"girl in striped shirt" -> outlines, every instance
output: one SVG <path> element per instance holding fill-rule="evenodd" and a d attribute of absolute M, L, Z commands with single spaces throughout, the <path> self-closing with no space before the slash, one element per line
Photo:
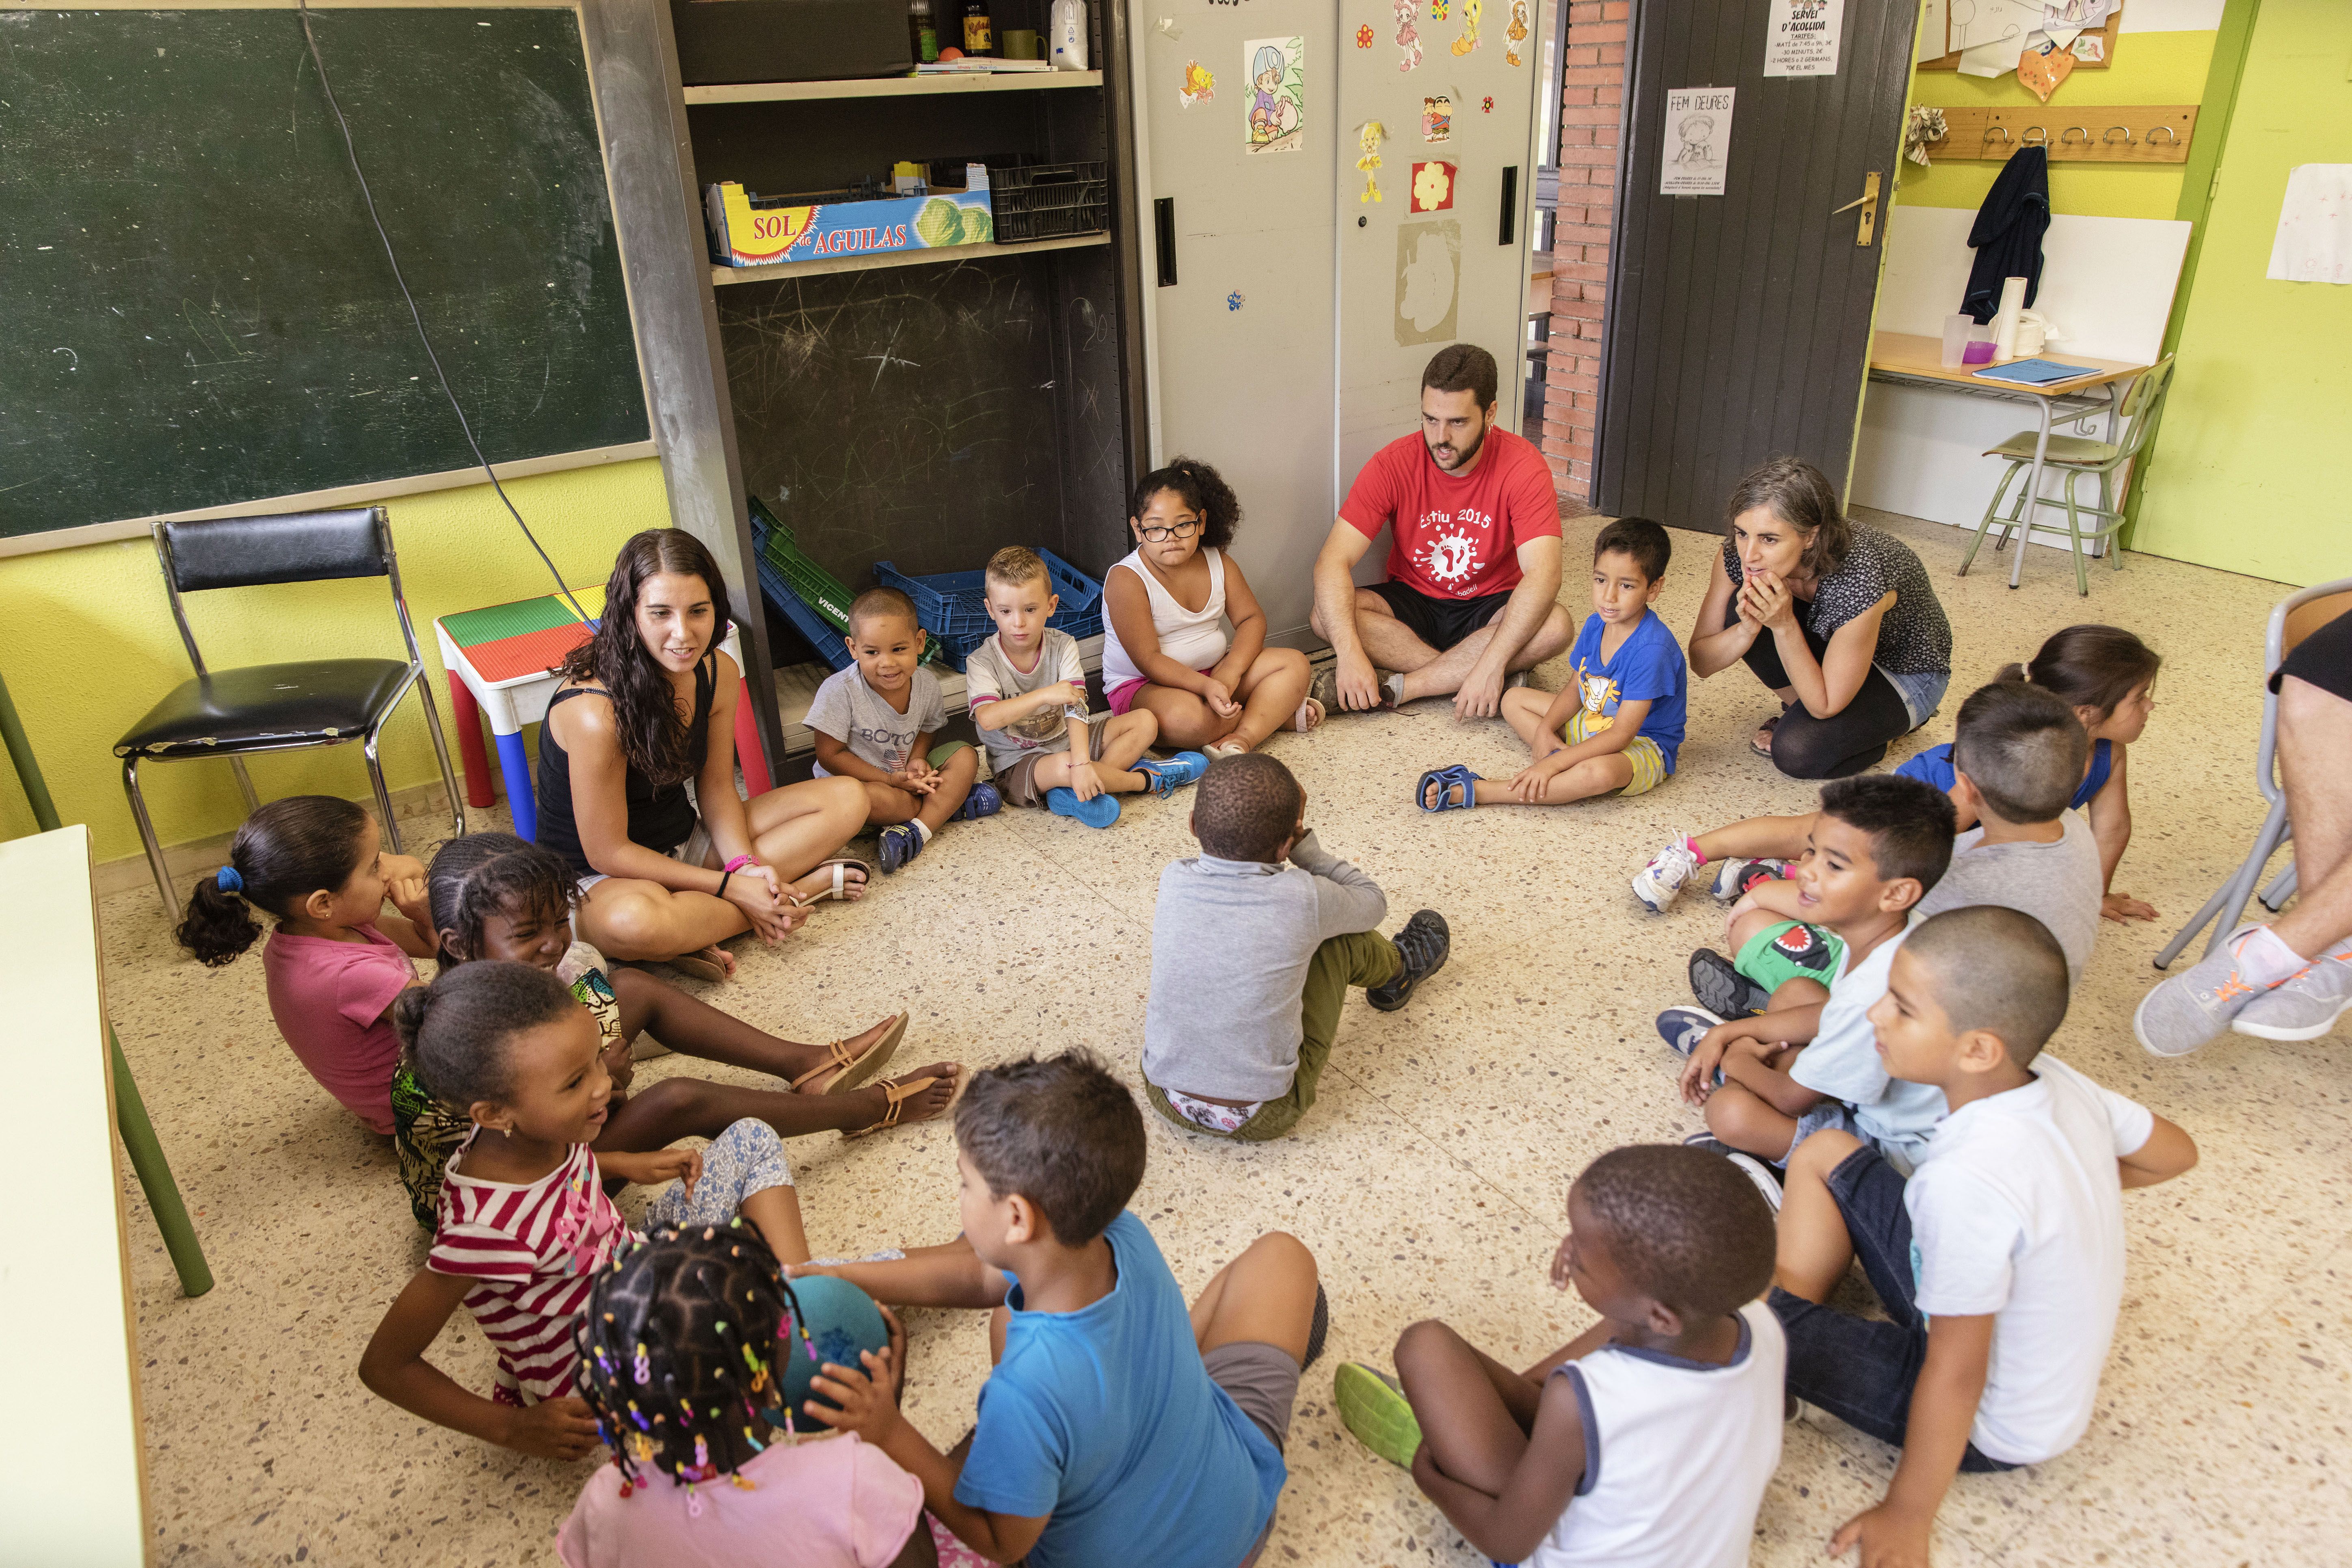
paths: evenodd
<path fill-rule="evenodd" d="M 670 1183 L 648 1211 L 651 1223 L 692 1226 L 724 1225 L 740 1212 L 782 1258 L 806 1259 L 799 1206 L 780 1138 L 766 1123 L 748 1119 L 731 1125 L 708 1149 L 596 1153 L 591 1146 L 605 1123 L 613 1090 L 596 1021 L 552 972 L 513 962 L 467 963 L 397 1000 L 393 1019 L 410 1066 L 436 1100 L 470 1118 L 475 1130 L 449 1161 L 440 1194 L 436 1234 L 427 1260 L 387 1311 L 360 1363 L 362 1382 L 395 1405 L 439 1424 L 539 1457 L 578 1459 L 599 1447 L 594 1418 L 574 1393 L 573 1321 L 626 1227 L 604 1186 L 606 1177 L 643 1184 Z M 424 1359 L 424 1353 L 461 1302 L 473 1315 L 498 1358 L 494 1397 L 475 1395 Z"/>

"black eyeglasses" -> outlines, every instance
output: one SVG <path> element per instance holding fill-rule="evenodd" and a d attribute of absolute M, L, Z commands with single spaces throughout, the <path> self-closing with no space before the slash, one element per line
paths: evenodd
<path fill-rule="evenodd" d="M 1141 536 L 1146 542 L 1164 542 L 1171 537 L 1181 539 L 1190 537 L 1200 531 L 1201 523 L 1197 520 L 1167 526 L 1150 525 L 1141 528 Z"/>

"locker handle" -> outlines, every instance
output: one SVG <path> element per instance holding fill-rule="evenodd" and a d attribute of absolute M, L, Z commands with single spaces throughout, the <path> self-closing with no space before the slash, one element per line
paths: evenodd
<path fill-rule="evenodd" d="M 1164 288 L 1177 284 L 1176 237 L 1173 197 L 1155 199 L 1154 215 L 1159 286 Z"/>
<path fill-rule="evenodd" d="M 1498 245 L 1507 247 L 1515 244 L 1516 233 L 1517 165 L 1505 167 L 1502 175 L 1502 190 L 1498 237 Z"/>

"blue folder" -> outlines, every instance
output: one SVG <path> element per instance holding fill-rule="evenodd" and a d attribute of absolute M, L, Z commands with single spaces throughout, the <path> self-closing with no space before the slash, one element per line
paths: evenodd
<path fill-rule="evenodd" d="M 2095 373 L 2095 367 L 2071 365 L 2039 358 L 2032 358 L 1973 372 L 1976 377 L 2008 381 L 2034 385 L 2052 384 Z"/>

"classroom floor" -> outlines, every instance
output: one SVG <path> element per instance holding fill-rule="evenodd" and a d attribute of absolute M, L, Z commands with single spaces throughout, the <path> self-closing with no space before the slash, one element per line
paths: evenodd
<path fill-rule="evenodd" d="M 1318 1257 L 1331 1303 L 1330 1351 L 1303 1385 L 1270 1565 L 1482 1563 L 1410 1483 L 1345 1433 L 1328 1401 L 1335 1360 L 1385 1360 L 1408 1322 L 1438 1315 L 1515 1364 L 1530 1363 L 1581 1330 L 1589 1312 L 1546 1284 L 1570 1179 L 1604 1149 L 1695 1131 L 1650 1017 L 1683 994 L 1687 953 L 1718 939 L 1717 906 L 1696 892 L 1661 920 L 1633 903 L 1625 880 L 1673 830 L 1808 805 L 1812 793 L 1748 753 L 1746 737 L 1769 703 L 1743 670 L 1695 685 L 1680 774 L 1650 796 L 1538 812 L 1498 808 L 1425 817 L 1409 801 L 1416 773 L 1450 761 L 1509 773 L 1517 746 L 1500 721 L 1458 729 L 1443 701 L 1277 739 L 1325 842 L 1389 889 L 1392 929 L 1423 905 L 1449 917 L 1454 956 L 1404 1012 L 1381 1016 L 1352 998 L 1321 1099 L 1296 1137 L 1250 1147 L 1183 1135 L 1147 1111 L 1151 1163 L 1134 1202 L 1189 1290 L 1264 1228 L 1294 1231 Z M 2138 833 L 2116 883 L 2162 910 L 2160 926 L 2107 927 L 2054 1050 L 2189 1129 L 2204 1158 L 2187 1179 L 2126 1198 L 2132 1264 L 2121 1320 L 2090 1435 L 2052 1464 L 1957 1482 L 1938 1525 L 1940 1564 L 2339 1563 L 2352 1521 L 2352 1347 L 2341 1290 L 2352 1268 L 2352 1079 L 2341 1037 L 2302 1047 L 2228 1037 L 2198 1057 L 2167 1064 L 2143 1054 L 2127 1028 L 2154 952 L 2242 854 L 2259 817 L 2252 779 L 2263 619 L 2280 585 L 2136 555 L 2077 599 L 2063 552 L 2034 548 L 2021 593 L 2004 586 L 2005 559 L 1956 580 L 1961 531 L 1885 519 L 1921 551 L 1955 625 L 1958 678 L 1940 716 L 1902 751 L 1946 739 L 1960 696 L 2062 625 L 2100 618 L 2138 630 L 2168 658 L 2154 720 L 2130 761 Z M 210 973 L 178 953 L 147 889 L 104 900 L 110 1006 L 220 1282 L 202 1300 L 182 1299 L 135 1184 L 126 1181 L 157 1563 L 542 1563 L 589 1468 L 531 1460 L 424 1424 L 368 1394 L 352 1370 L 381 1312 L 425 1255 L 383 1141 L 366 1132 L 303 1075 L 270 1025 L 257 958 Z M 828 906 L 779 952 L 745 945 L 741 978 L 713 998 L 781 1034 L 830 1039 L 904 1005 L 915 1015 L 899 1066 L 953 1057 L 973 1066 L 1084 1043 L 1135 1074 L 1158 871 L 1192 849 L 1183 803 L 1143 800 L 1108 833 L 1031 812 L 955 827 L 860 907 Z M 828 1133 L 792 1144 L 812 1242 L 821 1254 L 948 1238 L 955 1228 L 952 1141 L 943 1121 L 850 1144 Z M 1837 1524 L 1880 1495 L 1894 1452 L 1811 1411 L 1793 1426 L 1758 1524 L 1757 1564 L 1812 1563 Z M 911 1313 L 910 1416 L 942 1445 L 967 1428 L 987 1363 L 982 1313 Z M 1706 584 L 1706 540 L 1680 533 L 1660 611 L 1684 635 Z M 490 1360 L 461 1313 L 434 1353 L 463 1383 L 486 1390 Z M 1570 561 L 1580 566 L 1598 520 L 1570 525 Z M 684 1068 L 674 1056 L 646 1064 L 640 1079 Z M 1580 571 L 1563 596 L 1585 614 Z"/>

